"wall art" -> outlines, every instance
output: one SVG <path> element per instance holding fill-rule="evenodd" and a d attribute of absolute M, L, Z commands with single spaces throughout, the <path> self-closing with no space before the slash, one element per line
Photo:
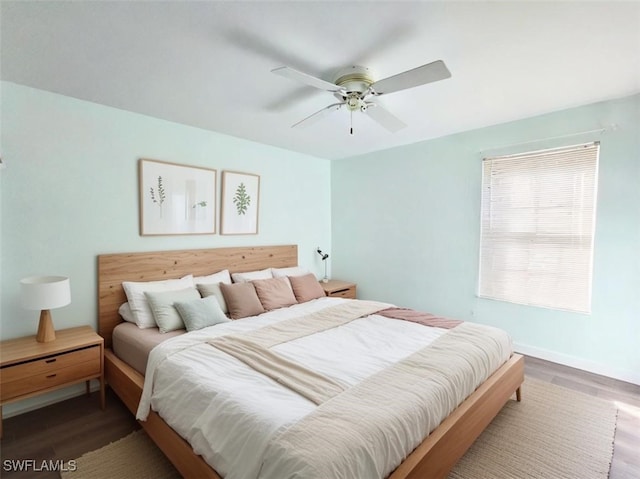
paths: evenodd
<path fill-rule="evenodd" d="M 140 235 L 149 235 L 215 234 L 216 230 L 216 190 L 217 170 L 146 159 L 140 159 L 139 164 L 139 191 Z"/>
<path fill-rule="evenodd" d="M 222 196 L 221 219 L 221 234 L 227 235 L 254 234 L 258 234 L 259 191 L 260 187 L 260 179 L 259 175 L 230 171 L 222 171 Z"/>

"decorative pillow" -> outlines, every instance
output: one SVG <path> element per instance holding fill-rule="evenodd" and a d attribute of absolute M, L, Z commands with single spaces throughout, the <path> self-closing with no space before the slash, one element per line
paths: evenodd
<path fill-rule="evenodd" d="M 175 303 L 175 307 L 183 321 L 187 331 L 192 331 L 215 325 L 221 323 L 231 321 L 223 312 L 215 296 L 211 296 L 204 298 L 196 299 L 184 302 L 180 301 Z"/>
<path fill-rule="evenodd" d="M 216 284 L 221 283 L 231 284 L 232 282 L 230 274 L 228 269 L 226 269 L 206 276 L 194 277 L 193 280 L 195 284 Z"/>
<path fill-rule="evenodd" d="M 234 283 L 238 283 L 247 282 L 260 279 L 268 279 L 273 277 L 271 267 L 263 270 L 239 273 L 234 273 L 231 275 Z"/>
<path fill-rule="evenodd" d="M 174 291 L 152 292 L 148 291 L 144 293 L 147 298 L 160 333 L 164 333 L 179 329 L 184 329 L 185 326 L 180 315 L 174 306 L 175 302 L 182 302 L 195 299 L 200 299 L 200 295 L 195 287 L 191 287 L 182 290 Z"/>
<path fill-rule="evenodd" d="M 232 319 L 238 319 L 257 315 L 265 312 L 263 307 L 258 297 L 253 283 L 247 282 L 242 282 L 229 285 L 222 283 L 219 285 L 229 310 L 229 314 Z"/>
<path fill-rule="evenodd" d="M 220 283 L 210 284 L 197 284 L 196 286 L 202 297 L 207 297 L 214 296 L 217 300 L 222 311 L 226 314 L 228 313 L 228 308 L 220 287 Z M 230 283 L 223 283 L 226 284 L 232 284 Z"/>
<path fill-rule="evenodd" d="M 194 286 L 192 274 L 179 279 L 173 279 L 160 281 L 142 282 L 123 282 L 122 285 L 126 294 L 131 310 L 135 318 L 136 325 L 141 328 L 151 328 L 157 326 L 145 295 L 145 291 L 154 292 L 179 290 Z"/>
<path fill-rule="evenodd" d="M 120 315 L 125 321 L 130 322 L 135 324 L 135 318 L 131 310 L 130 306 L 128 302 L 124 302 L 119 308 L 118 311 Z"/>
<path fill-rule="evenodd" d="M 305 302 L 314 299 L 325 297 L 325 292 L 315 276 L 316 275 L 308 274 L 303 276 L 290 276 L 289 278 L 295 297 L 299 303 Z"/>
<path fill-rule="evenodd" d="M 310 272 L 308 269 L 297 266 L 296 267 L 280 268 L 272 268 L 273 277 L 279 278 L 277 277 L 300 276 L 310 274 Z"/>
<path fill-rule="evenodd" d="M 260 301 L 265 310 L 271 310 L 289 306 L 297 303 L 288 279 L 283 277 L 260 280 L 256 280 L 252 281 Z"/>

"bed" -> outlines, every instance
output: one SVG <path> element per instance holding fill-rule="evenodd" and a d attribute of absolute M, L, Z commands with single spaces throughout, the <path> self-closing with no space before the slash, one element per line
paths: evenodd
<path fill-rule="evenodd" d="M 205 274 L 224 269 L 236 272 L 258 270 L 270 267 L 283 268 L 297 266 L 298 254 L 296 245 L 228 248 L 103 255 L 98 256 L 99 333 L 105 338 L 105 375 L 108 383 L 131 411 L 136 414 L 142 396 L 144 376 L 116 356 L 111 349 L 113 329 L 122 321 L 117 309 L 127 299 L 122 288 L 122 281 L 150 281 L 181 277 L 187 274 Z M 418 445 L 388 477 L 392 479 L 428 477 L 446 477 L 448 472 L 514 393 L 520 401 L 520 388 L 524 377 L 522 356 L 514 354 L 485 381 Z M 176 432 L 156 413 L 151 411 L 146 421 L 141 422 L 144 429 L 184 477 L 221 478 L 201 456 L 194 453 L 190 444 Z"/>

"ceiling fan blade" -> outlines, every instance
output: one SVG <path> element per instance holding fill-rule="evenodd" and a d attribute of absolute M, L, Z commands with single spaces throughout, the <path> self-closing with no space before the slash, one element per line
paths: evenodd
<path fill-rule="evenodd" d="M 433 82 L 445 79 L 451 77 L 451 74 L 443 61 L 439 60 L 434 62 L 406 71 L 376 82 L 371 85 L 371 89 L 375 92 L 375 95 L 379 95 L 391 93 Z"/>
<path fill-rule="evenodd" d="M 367 108 L 364 112 L 371 118 L 385 128 L 391 132 L 394 133 L 406 127 L 407 125 L 380 105 L 372 103 L 367 103 Z"/>
<path fill-rule="evenodd" d="M 283 77 L 304 83 L 315 88 L 332 92 L 338 92 L 343 90 L 338 85 L 325 81 L 307 74 L 285 66 L 271 70 L 271 72 Z"/>
<path fill-rule="evenodd" d="M 336 103 L 328 106 L 318 111 L 298 122 L 294 124 L 291 128 L 306 127 L 315 123 L 324 117 L 331 112 L 339 110 L 345 103 Z"/>

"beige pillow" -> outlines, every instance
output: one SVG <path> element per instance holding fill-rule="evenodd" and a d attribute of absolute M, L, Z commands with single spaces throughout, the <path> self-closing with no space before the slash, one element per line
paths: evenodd
<path fill-rule="evenodd" d="M 227 284 L 221 283 L 219 285 L 228 308 L 229 315 L 233 320 L 256 315 L 266 312 L 265 311 L 256 292 L 254 285 L 250 282 Z"/>
<path fill-rule="evenodd" d="M 290 276 L 288 277 L 295 296 L 299 303 L 305 302 L 314 299 L 325 297 L 325 292 L 315 276 L 311 273 L 303 276 Z"/>
<path fill-rule="evenodd" d="M 281 277 L 276 278 L 257 280 L 252 281 L 260 301 L 266 311 L 290 306 L 297 303 L 297 301 L 287 278 Z"/>

